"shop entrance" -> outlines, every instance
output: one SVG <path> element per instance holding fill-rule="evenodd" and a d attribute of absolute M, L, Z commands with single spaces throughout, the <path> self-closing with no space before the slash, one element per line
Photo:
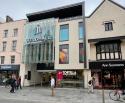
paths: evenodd
<path fill-rule="evenodd" d="M 4 71 L 0 71 L 0 85 L 4 85 L 5 80 L 8 80 L 12 74 L 14 74 L 18 76 L 19 75 L 19 71 L 11 71 L 8 70 Z"/>
<path fill-rule="evenodd" d="M 40 74 L 41 74 L 41 86 L 43 86 L 43 87 L 49 87 L 50 86 L 51 74 L 53 74 L 55 79 L 56 79 L 56 73 L 55 72 L 41 72 Z M 55 81 L 56 81 L 56 80 Z"/>
<path fill-rule="evenodd" d="M 121 88 L 122 86 L 122 82 L 124 78 L 124 69 L 112 69 L 108 70 L 110 69 L 106 69 L 104 70 L 100 71 L 102 70 L 92 70 L 92 76 L 94 76 L 95 80 L 95 88 L 102 88 L 102 83 L 103 85 L 103 87 L 107 89 L 117 88 Z M 102 82 L 103 80 L 103 84 Z"/>
<path fill-rule="evenodd" d="M 103 73 L 104 82 L 103 80 L 104 84 L 103 82 L 104 86 L 104 88 L 121 88 L 122 86 L 122 82 L 124 78 L 124 70 L 120 69 L 115 70 L 117 69 L 113 69 L 111 70 L 103 70 L 102 75 Z"/>

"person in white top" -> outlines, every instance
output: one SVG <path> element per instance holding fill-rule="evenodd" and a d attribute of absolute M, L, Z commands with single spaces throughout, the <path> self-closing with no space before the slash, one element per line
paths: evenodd
<path fill-rule="evenodd" d="M 55 94 L 54 90 L 55 84 L 55 80 L 52 74 L 51 76 L 51 83 L 52 95 L 53 97 Z"/>

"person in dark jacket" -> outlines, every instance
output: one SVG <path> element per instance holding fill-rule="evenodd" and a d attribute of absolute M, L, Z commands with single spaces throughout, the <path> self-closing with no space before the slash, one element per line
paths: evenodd
<path fill-rule="evenodd" d="M 21 77 L 20 75 L 17 79 L 17 89 L 20 89 L 18 88 L 22 89 L 21 82 Z"/>
<path fill-rule="evenodd" d="M 122 94 L 125 95 L 125 77 L 124 80 L 122 82 L 122 90 L 123 90 Z"/>
<path fill-rule="evenodd" d="M 10 86 L 11 84 L 11 88 L 10 93 L 14 93 L 15 92 L 14 89 L 15 91 L 16 82 L 15 75 L 12 75 L 11 81 Z"/>

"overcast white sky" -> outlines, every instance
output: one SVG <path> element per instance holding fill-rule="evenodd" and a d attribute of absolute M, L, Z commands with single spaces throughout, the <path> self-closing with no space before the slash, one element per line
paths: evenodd
<path fill-rule="evenodd" d="M 26 14 L 30 13 L 35 12 L 41 11 L 54 8 L 66 5 L 80 2 L 85 1 L 83 0 L 0 0 L 0 17 L 5 19 L 6 14 L 7 15 L 11 16 L 14 20 L 24 19 L 26 18 Z M 101 0 L 85 0 L 86 2 L 86 16 L 87 16 L 103 1 Z M 124 6 L 125 6 L 125 0 L 113 0 L 120 4 Z"/>

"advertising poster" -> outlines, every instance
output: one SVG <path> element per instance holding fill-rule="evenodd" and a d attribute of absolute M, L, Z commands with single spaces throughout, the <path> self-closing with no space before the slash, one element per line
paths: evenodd
<path fill-rule="evenodd" d="M 60 46 L 59 55 L 59 63 L 62 64 L 67 64 L 69 61 L 69 54 L 68 45 L 62 45 Z"/>

